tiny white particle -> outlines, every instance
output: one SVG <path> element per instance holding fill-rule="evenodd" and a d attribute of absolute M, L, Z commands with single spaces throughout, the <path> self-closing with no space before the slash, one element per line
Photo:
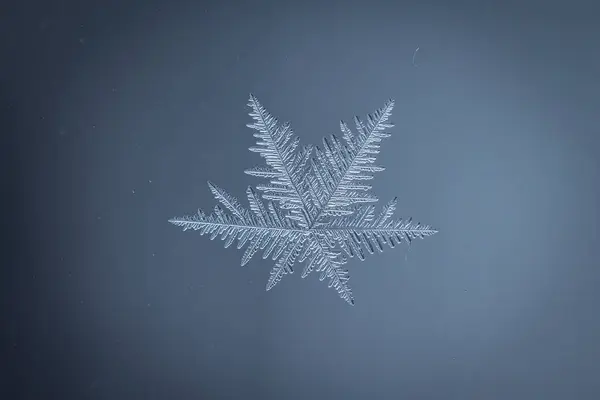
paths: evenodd
<path fill-rule="evenodd" d="M 413 54 L 412 61 L 413 66 L 418 66 L 418 65 L 415 61 L 416 56 L 420 48 L 421 47 L 417 47 Z"/>

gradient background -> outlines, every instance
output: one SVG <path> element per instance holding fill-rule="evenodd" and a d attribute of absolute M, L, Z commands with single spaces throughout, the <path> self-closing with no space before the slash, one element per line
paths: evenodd
<path fill-rule="evenodd" d="M 297 1 L 96 1 L 4 2 L 0 10 L 2 154 L 5 264 L 2 269 L 2 367 L 0 398 L 14 399 L 598 399 L 600 350 L 598 221 L 599 187 L 600 22 L 592 2 L 500 1 L 455 2 Z M 242 253 L 168 224 L 166 219 L 215 206 L 205 181 L 209 179 L 243 200 L 247 185 L 259 182 L 241 171 L 262 161 L 246 149 L 253 144 L 245 103 L 253 92 L 275 116 L 291 121 L 303 143 L 318 143 L 321 137 L 338 131 L 338 121 L 375 110 L 388 98 L 396 98 L 393 136 L 385 142 L 378 162 L 387 168 L 372 183 L 382 203 L 399 195 L 399 213 L 433 225 L 441 232 L 407 249 L 403 247 L 349 263 L 357 305 L 350 308 L 313 275 L 303 281 L 296 272 L 267 294 L 264 289 L 272 263 L 257 257 L 245 268 L 238 266 Z M 417 66 L 412 64 L 413 51 L 418 47 Z"/>

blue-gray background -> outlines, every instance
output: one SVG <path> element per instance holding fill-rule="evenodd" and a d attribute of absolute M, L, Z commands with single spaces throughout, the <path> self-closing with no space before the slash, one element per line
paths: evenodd
<path fill-rule="evenodd" d="M 600 399 L 598 291 L 599 118 L 600 24 L 592 2 L 510 1 L 499 2 L 303 1 L 72 1 L 3 3 L 0 15 L 2 142 L 5 262 L 2 272 L 2 394 L 11 399 L 512 399 Z M 399 196 L 398 215 L 412 216 L 441 230 L 432 238 L 349 263 L 357 305 L 350 308 L 313 275 L 303 281 L 296 272 L 267 294 L 264 289 L 271 263 L 258 257 L 244 268 L 239 267 L 240 252 L 168 224 L 167 218 L 211 209 L 215 202 L 205 183 L 209 179 L 242 199 L 247 185 L 258 182 L 241 171 L 262 161 L 246 149 L 253 144 L 246 104 L 249 92 L 255 94 L 274 115 L 291 122 L 303 143 L 318 143 L 323 136 L 338 132 L 338 121 L 371 112 L 389 98 L 396 98 L 393 136 L 383 144 L 379 162 L 387 168 L 372 183 L 382 202 Z"/>

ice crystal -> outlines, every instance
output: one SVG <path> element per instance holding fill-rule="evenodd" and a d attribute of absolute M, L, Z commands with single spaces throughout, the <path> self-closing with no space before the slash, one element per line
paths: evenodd
<path fill-rule="evenodd" d="M 246 189 L 250 209 L 243 207 L 237 199 L 212 182 L 208 183 L 211 191 L 222 206 L 216 205 L 211 215 L 199 210 L 195 215 L 173 218 L 168 221 L 186 230 L 191 229 L 210 235 L 211 240 L 220 236 L 227 248 L 237 240 L 237 249 L 246 246 L 240 265 L 245 265 L 256 252 L 262 252 L 263 259 L 270 257 L 275 261 L 266 286 L 267 291 L 273 288 L 284 276 L 293 272 L 295 263 L 304 262 L 303 279 L 313 271 L 320 272 L 320 280 L 329 279 L 329 287 L 333 287 L 342 299 L 353 306 L 354 298 L 348 282 L 348 271 L 343 267 L 349 257 L 357 256 L 361 260 L 365 260 L 365 252 L 383 251 L 385 245 L 393 247 L 402 242 L 433 235 L 436 231 L 428 225 L 414 223 L 412 219 L 391 219 L 396 207 L 396 199 L 391 200 L 376 214 L 373 203 L 379 199 L 370 193 L 371 187 L 366 182 L 384 168 L 375 164 L 381 141 L 390 136 L 386 131 L 394 126 L 389 120 L 394 104 L 393 100 L 388 101 L 364 121 L 355 116 L 356 134 L 352 132 L 346 123 L 340 121 L 341 139 L 333 135 L 323 139 L 323 148 L 309 145 L 299 148 L 299 140 L 294 134 L 289 123 L 281 123 L 266 110 L 252 94 L 247 105 L 251 108 L 250 116 L 255 121 L 247 126 L 255 130 L 256 146 L 249 148 L 264 158 L 267 166 L 259 166 L 246 170 L 246 174 L 265 179 L 266 183 Z"/>

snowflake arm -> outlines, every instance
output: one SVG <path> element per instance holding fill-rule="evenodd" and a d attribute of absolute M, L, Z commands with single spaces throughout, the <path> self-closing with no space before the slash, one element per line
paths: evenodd
<path fill-rule="evenodd" d="M 266 291 L 271 290 L 285 275 L 293 273 L 293 267 L 306 241 L 306 237 L 302 237 L 295 241 L 288 241 L 287 245 L 283 250 L 282 248 L 283 253 L 271 271 L 266 287 Z"/>
<path fill-rule="evenodd" d="M 314 212 L 311 200 L 302 178 L 306 171 L 309 158 L 312 152 L 312 146 L 306 146 L 299 151 L 296 151 L 299 145 L 299 139 L 294 136 L 290 123 L 279 124 L 277 119 L 272 116 L 252 94 L 247 105 L 251 108 L 250 115 L 255 121 L 247 126 L 255 130 L 254 136 L 258 139 L 257 146 L 250 147 L 250 151 L 258 153 L 265 159 L 267 167 L 256 167 L 246 170 L 245 173 L 253 176 L 271 179 L 268 184 L 258 185 L 257 189 L 264 192 L 263 199 L 277 201 L 283 209 L 291 210 L 288 217 L 298 221 L 300 226 L 307 227 L 312 221 L 310 212 Z"/>
<path fill-rule="evenodd" d="M 400 219 L 396 221 L 391 220 L 398 200 L 395 198 L 384 206 L 379 215 L 375 218 L 374 211 L 375 207 L 371 205 L 356 208 L 353 214 L 344 216 L 324 223 L 315 224 L 314 232 L 323 236 L 328 242 L 329 246 L 339 245 L 350 257 L 356 256 L 361 260 L 365 259 L 363 249 L 372 255 L 376 250 L 383 252 L 383 245 L 386 244 L 393 248 L 404 240 L 410 244 L 413 239 L 428 237 L 438 232 L 429 226 L 413 222 L 411 217 L 407 220 Z"/>
<path fill-rule="evenodd" d="M 310 190 L 318 211 L 314 219 L 315 222 L 324 217 L 346 215 L 351 213 L 349 206 L 359 203 L 375 202 L 378 198 L 368 193 L 372 186 L 360 182 L 373 179 L 372 173 L 384 170 L 384 168 L 374 164 L 381 140 L 390 136 L 386 131 L 394 125 L 388 121 L 394 106 L 394 100 L 389 100 L 385 105 L 367 118 L 367 124 L 363 123 L 358 117 L 353 118 L 359 135 L 353 135 L 347 125 L 342 120 L 340 127 L 343 134 L 344 144 L 334 135 L 323 139 L 323 149 L 316 148 L 315 157 L 311 159 L 312 174 L 308 178 Z"/>
<path fill-rule="evenodd" d="M 305 265 L 301 278 L 305 278 L 314 270 L 321 273 L 319 278 L 320 282 L 329 277 L 329 287 L 335 289 L 339 296 L 349 304 L 354 306 L 354 299 L 352 291 L 348 284 L 349 274 L 343 267 L 347 262 L 346 258 L 342 256 L 340 252 L 330 250 L 326 243 L 325 238 L 321 237 L 314 233 L 309 237 L 312 239 L 309 251 L 308 261 Z"/>
<path fill-rule="evenodd" d="M 226 213 L 219 205 L 215 206 L 213 213 L 207 215 L 200 209 L 196 215 L 169 219 L 169 222 L 186 230 L 190 229 L 199 230 L 201 235 L 209 234 L 211 241 L 220 235 L 227 249 L 237 238 L 237 248 L 241 249 L 247 242 L 248 246 L 242 257 L 241 266 L 245 265 L 259 249 L 264 250 L 263 259 L 272 254 L 272 259 L 276 260 L 290 243 L 297 240 L 306 233 L 293 225 L 292 221 L 285 219 L 270 203 L 267 211 L 250 186 L 247 191 L 251 212 L 243 208 L 236 198 L 209 181 L 209 187 L 215 196 L 232 214 Z"/>

